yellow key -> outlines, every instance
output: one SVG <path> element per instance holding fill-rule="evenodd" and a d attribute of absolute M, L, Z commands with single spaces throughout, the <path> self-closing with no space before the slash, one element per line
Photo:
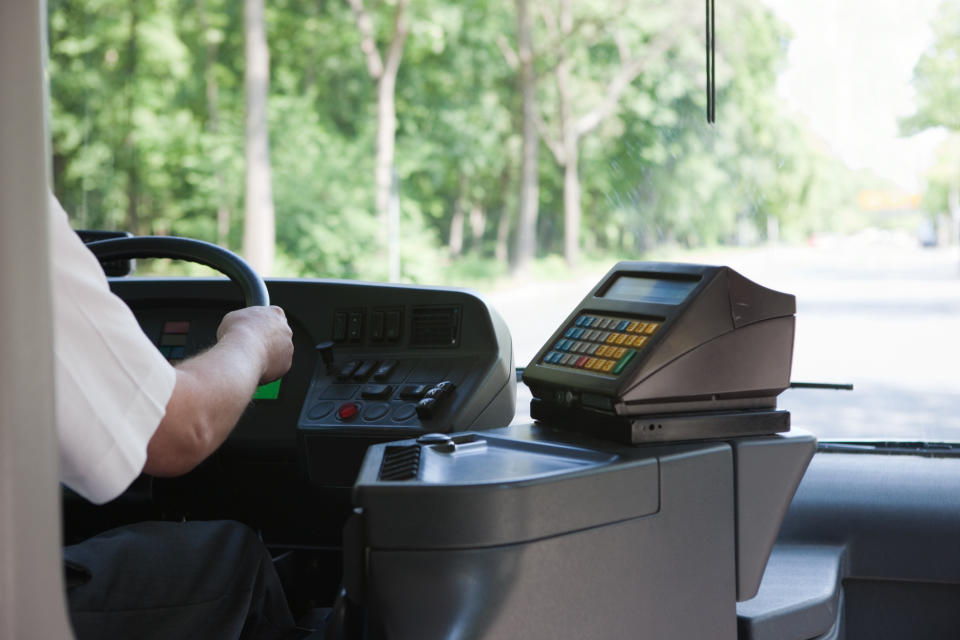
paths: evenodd
<path fill-rule="evenodd" d="M 648 323 L 643 332 L 648 335 L 652 334 L 661 326 L 657 323 L 650 322 L 652 323 Z"/>
<path fill-rule="evenodd" d="M 614 333 L 610 333 L 606 341 L 607 344 L 613 344 L 616 339 L 618 334 Z"/>
<path fill-rule="evenodd" d="M 599 347 L 595 353 L 598 356 L 605 356 L 608 349 L 607 345 L 603 345 Z"/>
<path fill-rule="evenodd" d="M 592 369 L 594 369 L 597 359 L 592 357 L 590 358 L 589 358 L 585 365 L 585 368 Z"/>
<path fill-rule="evenodd" d="M 618 334 L 617 334 L 615 341 L 616 344 L 623 344 L 628 334 L 622 333 Z"/>
<path fill-rule="evenodd" d="M 613 358 L 618 359 L 622 357 L 626 353 L 627 349 L 623 347 L 618 347 L 614 349 L 613 353 L 610 354 Z"/>
<path fill-rule="evenodd" d="M 643 322 L 638 322 L 635 324 L 637 325 L 630 330 L 635 333 L 643 333 L 647 325 L 647 323 Z"/>
<path fill-rule="evenodd" d="M 645 336 L 636 336 L 636 340 L 632 346 L 639 348 L 643 347 L 645 343 L 650 339 Z"/>
<path fill-rule="evenodd" d="M 614 365 L 615 365 L 615 361 L 613 360 L 604 360 L 603 364 L 602 365 L 602 371 L 605 372 L 610 372 Z"/>
<path fill-rule="evenodd" d="M 630 323 L 625 330 L 626 332 L 631 333 L 635 332 L 636 329 L 638 324 L 640 324 L 639 322 L 635 321 L 631 321 Z"/>

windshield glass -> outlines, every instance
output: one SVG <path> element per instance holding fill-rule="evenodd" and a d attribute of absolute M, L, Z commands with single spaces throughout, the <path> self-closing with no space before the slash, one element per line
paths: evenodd
<path fill-rule="evenodd" d="M 953 334 L 960 312 L 960 109 L 960 6 L 948 0 L 818 2 L 716 0 L 716 122 L 708 125 L 703 1 L 574 0 L 299 0 L 227 2 L 223 0 L 49 0 L 50 68 L 55 191 L 77 228 L 123 229 L 138 234 L 172 234 L 206 239 L 239 252 L 265 275 L 327 277 L 464 286 L 482 290 L 510 325 L 518 367 L 525 365 L 590 288 L 618 260 L 665 260 L 728 265 L 765 286 L 796 294 L 798 305 L 793 381 L 854 384 L 854 391 L 791 389 L 780 398 L 795 424 L 826 438 L 957 440 L 960 433 L 960 343 Z M 163 264 L 141 267 L 142 272 L 183 273 L 187 267 Z"/>

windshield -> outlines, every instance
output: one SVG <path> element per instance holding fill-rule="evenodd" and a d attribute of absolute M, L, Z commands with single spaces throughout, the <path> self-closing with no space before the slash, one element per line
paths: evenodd
<path fill-rule="evenodd" d="M 228 2 L 221 0 L 49 0 L 50 66 L 55 191 L 77 228 L 123 229 L 138 234 L 173 234 L 205 239 L 240 252 L 264 275 L 327 277 L 465 286 L 482 290 L 511 326 L 518 367 L 525 365 L 590 288 L 618 260 L 665 260 L 728 265 L 765 286 L 796 294 L 798 305 L 793 381 L 854 384 L 853 392 L 799 389 L 784 392 L 779 405 L 793 412 L 793 424 L 827 438 L 957 440 L 960 433 L 960 344 L 954 332 L 960 315 L 960 109 L 960 6 L 948 0 L 813 2 L 718 0 L 716 11 L 716 122 L 708 125 L 703 1 L 440 0 L 300 0 Z M 146 271 L 182 272 L 182 266 L 154 265 Z"/>

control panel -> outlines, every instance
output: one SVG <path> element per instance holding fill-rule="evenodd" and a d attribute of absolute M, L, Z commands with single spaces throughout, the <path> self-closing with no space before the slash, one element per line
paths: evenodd
<path fill-rule="evenodd" d="M 326 292 L 333 303 L 323 309 L 315 346 L 316 362 L 297 423 L 312 480 L 321 486 L 350 486 L 368 445 L 424 434 L 501 427 L 511 423 L 515 409 L 516 379 L 509 331 L 500 316 L 482 298 L 470 292 L 447 289 L 349 283 L 338 283 Z"/>

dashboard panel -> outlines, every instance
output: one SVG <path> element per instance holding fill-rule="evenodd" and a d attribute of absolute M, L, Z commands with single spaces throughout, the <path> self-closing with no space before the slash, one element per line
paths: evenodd
<path fill-rule="evenodd" d="M 224 447 L 233 456 L 262 459 L 296 452 L 310 482 L 322 487 L 350 487 L 368 444 L 435 432 L 506 426 L 514 416 L 516 385 L 509 332 L 499 315 L 475 293 L 460 290 L 325 280 L 268 280 L 271 302 L 285 309 L 292 330 L 295 350 L 292 367 L 276 387 L 259 392 Z M 237 286 L 224 279 L 116 279 L 110 285 L 131 307 L 147 335 L 173 363 L 203 350 L 215 342 L 216 328 L 224 315 L 240 306 Z"/>

